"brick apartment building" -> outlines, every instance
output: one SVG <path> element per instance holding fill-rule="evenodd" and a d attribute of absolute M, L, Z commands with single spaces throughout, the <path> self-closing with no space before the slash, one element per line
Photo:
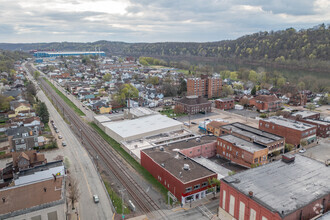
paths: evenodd
<path fill-rule="evenodd" d="M 285 144 L 285 138 L 253 127 L 238 122 L 230 124 L 221 126 L 220 129 L 220 135 L 231 134 L 235 136 L 250 142 L 258 144 L 268 149 L 268 157 L 271 157 L 273 152 L 278 151 L 283 152 Z"/>
<path fill-rule="evenodd" d="M 200 112 L 211 112 L 211 105 L 212 103 L 207 100 L 207 99 L 201 96 L 197 96 L 193 95 L 191 96 L 187 96 L 175 102 L 175 108 L 179 110 L 177 111 L 181 111 L 188 114 L 197 114 Z"/>
<path fill-rule="evenodd" d="M 208 179 L 217 178 L 217 174 L 209 169 L 201 165 L 190 158 L 199 155 L 208 156 L 212 155 L 216 148 L 216 141 L 215 137 L 204 136 L 198 139 L 195 138 L 187 141 L 183 141 L 163 146 L 159 146 L 141 151 L 141 165 L 145 168 L 163 185 L 183 204 L 185 203 L 203 198 L 210 192 L 209 188 L 214 187 L 209 185 Z"/>
<path fill-rule="evenodd" d="M 263 112 L 270 111 L 268 112 L 280 110 L 279 109 L 281 108 L 281 101 L 276 96 L 272 95 L 260 95 L 255 97 L 254 97 L 249 100 L 249 104 L 250 106 L 254 106 L 261 112 Z"/>
<path fill-rule="evenodd" d="M 330 169 L 324 164 L 310 158 L 298 155 L 283 155 L 283 159 L 266 165 L 244 171 L 234 175 L 221 179 L 219 214 L 220 219 L 225 220 L 229 219 L 250 220 L 303 220 L 311 219 L 330 210 Z"/>
<path fill-rule="evenodd" d="M 258 144 L 251 142 L 245 140 L 235 136 L 231 135 L 225 135 L 218 137 L 217 144 L 217 155 L 227 159 L 234 163 L 238 164 L 242 166 L 250 168 L 256 165 L 260 165 L 268 163 L 268 148 Z"/>
<path fill-rule="evenodd" d="M 234 99 L 230 98 L 221 98 L 223 99 L 219 99 L 215 100 L 215 108 L 221 109 L 224 110 L 234 109 L 235 106 Z"/>
<path fill-rule="evenodd" d="M 220 97 L 222 88 L 222 79 L 219 77 L 209 77 L 206 75 L 202 75 L 201 78 L 191 78 L 187 79 L 187 95 L 195 95 L 210 98 L 216 97 Z"/>
<path fill-rule="evenodd" d="M 294 117 L 299 117 L 303 119 L 310 119 L 319 120 L 320 118 L 320 113 L 316 112 L 308 111 L 298 111 L 296 112 L 292 114 L 290 114 Z"/>
<path fill-rule="evenodd" d="M 211 122 L 206 125 L 206 131 L 207 129 L 208 133 L 211 133 L 216 136 L 220 136 L 221 132 L 220 130 L 221 126 L 228 124 L 227 122 L 213 121 Z"/>
<path fill-rule="evenodd" d="M 286 143 L 291 144 L 297 147 L 301 145 L 300 144 L 302 140 L 306 140 L 308 144 L 312 143 L 316 141 L 316 126 L 309 124 L 300 122 L 285 118 L 277 117 L 274 116 L 269 118 L 261 119 L 259 121 L 259 129 L 274 134 L 281 136 L 286 138 L 285 139 Z"/>

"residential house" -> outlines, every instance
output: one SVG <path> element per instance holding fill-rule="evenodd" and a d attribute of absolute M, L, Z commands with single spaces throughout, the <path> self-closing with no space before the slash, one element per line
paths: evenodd
<path fill-rule="evenodd" d="M 280 109 L 281 107 L 281 101 L 276 96 L 272 95 L 259 95 L 249 100 L 249 104 L 250 106 L 254 106 L 261 112 L 270 111 L 276 111 Z"/>
<path fill-rule="evenodd" d="M 212 121 L 209 123 L 207 123 L 206 128 L 209 134 L 210 133 L 211 133 L 216 136 L 220 136 L 221 134 L 221 126 L 228 124 L 227 122 L 216 121 Z"/>
<path fill-rule="evenodd" d="M 29 127 L 20 127 L 16 128 L 8 129 L 7 132 L 9 143 L 11 148 L 15 151 L 24 151 L 31 150 L 35 147 L 38 147 L 38 133 L 34 131 Z"/>
<path fill-rule="evenodd" d="M 35 150 L 29 150 L 31 151 L 15 152 L 12 153 L 13 163 L 13 171 L 16 172 L 30 168 L 47 163 L 47 159 L 46 159 L 44 154 L 40 153 L 36 153 L 38 152 Z"/>

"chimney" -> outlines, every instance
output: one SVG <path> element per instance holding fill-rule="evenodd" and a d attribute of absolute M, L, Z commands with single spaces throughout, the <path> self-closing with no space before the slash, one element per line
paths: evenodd
<path fill-rule="evenodd" d="M 249 197 L 253 197 L 253 191 L 249 191 Z"/>

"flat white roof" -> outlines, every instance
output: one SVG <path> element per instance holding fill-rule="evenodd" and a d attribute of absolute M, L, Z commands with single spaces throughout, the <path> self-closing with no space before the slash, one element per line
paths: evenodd
<path fill-rule="evenodd" d="M 110 118 L 104 115 L 98 115 L 93 117 L 99 122 L 102 123 L 106 122 L 110 122 L 112 120 Z"/>
<path fill-rule="evenodd" d="M 320 114 L 318 112 L 306 111 L 299 111 L 292 114 L 294 116 L 301 115 L 303 118 L 311 116 L 318 114 Z"/>
<path fill-rule="evenodd" d="M 150 132 L 182 125 L 182 122 L 180 122 L 162 115 L 153 115 L 140 118 L 131 120 L 126 120 L 118 122 L 112 122 L 103 123 L 102 125 L 106 127 L 123 138 L 124 139 L 132 136 L 139 135 Z"/>
<path fill-rule="evenodd" d="M 262 119 L 263 121 L 270 122 L 286 127 L 302 131 L 312 128 L 316 128 L 316 126 L 309 124 L 296 121 L 284 118 L 277 117 L 273 116 L 273 117 Z"/>

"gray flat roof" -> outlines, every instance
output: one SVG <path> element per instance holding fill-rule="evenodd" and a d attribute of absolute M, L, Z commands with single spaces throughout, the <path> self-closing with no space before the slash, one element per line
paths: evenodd
<path fill-rule="evenodd" d="M 295 155 L 295 161 L 290 163 L 286 163 L 281 160 L 241 172 L 232 176 L 229 176 L 223 179 L 224 181 L 248 197 L 250 191 L 252 191 L 253 195 L 252 199 L 272 211 L 277 212 L 282 216 L 285 216 L 299 209 L 324 196 L 330 194 L 330 169 L 320 162 L 300 155 Z M 281 214 L 283 210 L 283 215 Z"/>
<path fill-rule="evenodd" d="M 238 133 L 245 136 L 250 138 L 257 142 L 264 144 L 268 144 L 274 142 L 274 141 L 278 141 L 284 138 L 261 130 L 247 125 L 242 124 L 242 123 L 237 122 L 231 124 L 220 126 L 223 128 L 227 130 L 233 129 L 232 130 L 233 132 Z"/>
<path fill-rule="evenodd" d="M 317 127 L 315 126 L 310 124 L 304 123 L 297 121 L 291 120 L 286 118 L 276 117 L 275 116 L 273 117 L 263 119 L 264 121 L 269 122 L 276 124 L 293 129 L 299 130 L 302 131 L 312 128 Z"/>
<path fill-rule="evenodd" d="M 294 116 L 301 115 L 303 118 L 312 116 L 317 114 L 321 114 L 317 112 L 307 111 L 299 111 L 292 114 L 292 116 Z"/>
<path fill-rule="evenodd" d="M 233 144 L 238 147 L 249 152 L 253 153 L 257 151 L 265 149 L 266 148 L 261 145 L 250 142 L 247 141 L 238 137 L 231 135 L 222 135 L 224 136 L 220 136 L 219 139 L 222 139 Z"/>
<path fill-rule="evenodd" d="M 216 142 L 217 138 L 216 136 L 210 135 L 205 135 L 205 136 L 189 138 L 190 139 L 181 140 L 173 143 L 167 144 L 166 143 L 162 144 L 161 145 L 171 150 L 175 149 L 179 149 L 180 150 L 189 148 L 193 147 L 198 146 L 209 143 Z"/>
<path fill-rule="evenodd" d="M 173 127 L 180 126 L 182 125 L 182 122 L 180 122 L 162 115 L 158 114 L 154 115 L 152 115 L 136 119 L 130 120 L 126 120 L 118 122 L 113 122 L 103 123 L 103 125 L 111 130 L 120 136 L 125 139 L 126 138 L 137 135 L 141 135 L 145 133 Z"/>
<path fill-rule="evenodd" d="M 330 125 L 330 122 L 320 120 L 310 119 L 303 119 L 309 122 L 313 122 L 318 124 L 327 125 L 325 126 Z"/>

